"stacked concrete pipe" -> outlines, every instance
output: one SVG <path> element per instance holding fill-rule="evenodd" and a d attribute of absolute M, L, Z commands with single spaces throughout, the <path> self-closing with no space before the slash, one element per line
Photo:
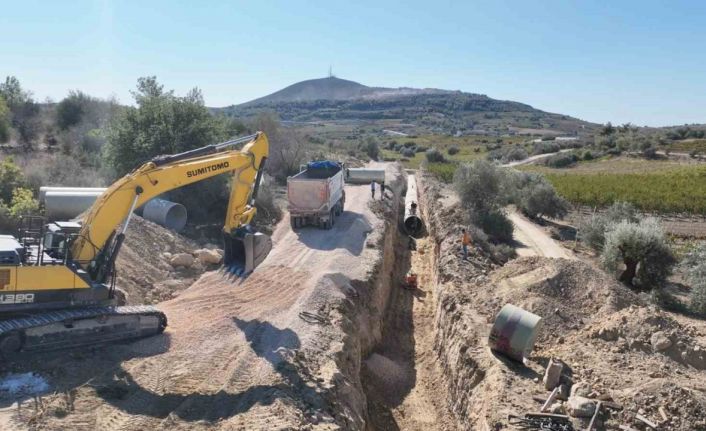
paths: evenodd
<path fill-rule="evenodd" d="M 404 225 L 405 229 L 409 235 L 416 237 L 423 233 L 424 225 L 421 217 L 421 213 L 418 207 L 418 198 L 416 180 L 414 175 L 408 175 L 407 189 L 405 197 L 405 206 Z"/>
<path fill-rule="evenodd" d="M 90 208 L 106 188 L 58 187 L 41 187 L 39 194 L 40 201 L 44 204 L 47 217 L 52 220 L 65 220 L 75 218 Z M 162 199 L 152 199 L 143 206 L 138 212 L 146 219 L 175 231 L 181 231 L 187 223 L 187 211 L 183 205 Z"/>
<path fill-rule="evenodd" d="M 359 184 L 364 184 L 374 182 L 381 183 L 385 181 L 385 170 L 383 169 L 350 168 L 347 168 L 346 171 L 345 181 L 348 183 Z"/>

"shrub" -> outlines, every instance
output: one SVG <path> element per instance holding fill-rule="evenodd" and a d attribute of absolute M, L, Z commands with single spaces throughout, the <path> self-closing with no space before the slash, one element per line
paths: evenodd
<path fill-rule="evenodd" d="M 451 146 L 447 149 L 447 153 L 451 156 L 458 154 L 460 151 L 460 150 L 457 146 L 453 145 L 455 146 Z"/>
<path fill-rule="evenodd" d="M 401 152 L 401 155 L 404 157 L 411 158 L 415 157 L 416 152 L 414 148 L 403 148 Z"/>
<path fill-rule="evenodd" d="M 627 221 L 632 223 L 637 222 L 637 215 L 635 207 L 631 204 L 626 202 L 615 202 L 602 214 L 595 215 L 580 225 L 579 236 L 582 242 L 591 248 L 596 251 L 602 250 L 605 242 L 605 233 L 609 225 L 623 221 Z"/>
<path fill-rule="evenodd" d="M 651 218 L 645 218 L 636 223 L 625 220 L 609 225 L 605 235 L 605 243 L 601 259 L 604 266 L 611 271 L 616 271 L 621 264 L 625 266 L 617 280 L 631 286 L 636 285 L 646 289 L 651 289 L 658 286 L 665 281 L 676 261 L 674 256 L 665 238 L 662 228 L 657 219 Z"/>
<path fill-rule="evenodd" d="M 545 216 L 553 218 L 562 218 L 568 213 L 569 205 L 563 198 L 558 195 L 553 187 L 543 179 L 540 183 L 534 184 L 522 190 L 522 197 L 520 201 L 520 207 L 525 214 L 532 218 Z"/>
<path fill-rule="evenodd" d="M 436 148 L 432 148 L 427 150 L 425 154 L 426 158 L 427 161 L 431 163 L 442 163 L 446 161 L 446 160 L 442 153 Z"/>
<path fill-rule="evenodd" d="M 374 138 L 370 137 L 366 140 L 365 153 L 373 160 L 377 160 L 379 156 L 379 149 L 377 141 Z"/>
<path fill-rule="evenodd" d="M 509 148 L 505 153 L 502 159 L 505 163 L 514 161 L 518 161 L 526 159 L 530 156 L 528 153 L 523 147 L 519 146 L 514 146 Z"/>
<path fill-rule="evenodd" d="M 691 284 L 690 301 L 690 308 L 692 312 L 703 315 L 706 315 L 706 245 L 703 245 L 689 252 L 685 257 L 681 264 L 682 268 L 686 271 L 686 279 Z"/>
<path fill-rule="evenodd" d="M 583 154 L 582 159 L 585 161 L 589 161 L 595 159 L 596 157 L 591 150 L 586 150 Z"/>
<path fill-rule="evenodd" d="M 649 146 L 645 148 L 642 151 L 643 156 L 648 159 L 653 159 L 657 158 L 657 149 L 653 146 Z"/>
<path fill-rule="evenodd" d="M 493 241 L 507 243 L 511 242 L 513 238 L 513 224 L 507 217 L 502 210 L 494 210 L 488 212 L 484 211 L 474 212 L 471 213 L 471 222 L 483 230 Z"/>
<path fill-rule="evenodd" d="M 425 152 L 429 149 L 428 148 L 427 146 L 418 146 L 415 148 L 415 152 L 418 153 Z"/>
<path fill-rule="evenodd" d="M 560 151 L 560 145 L 555 142 L 548 142 L 542 141 L 544 142 L 538 142 L 533 145 L 533 150 L 532 154 L 537 155 L 541 154 L 554 153 Z"/>
<path fill-rule="evenodd" d="M 544 160 L 544 165 L 554 168 L 563 168 L 568 167 L 574 165 L 578 161 L 578 157 L 572 153 L 560 153 L 552 156 L 548 157 Z"/>

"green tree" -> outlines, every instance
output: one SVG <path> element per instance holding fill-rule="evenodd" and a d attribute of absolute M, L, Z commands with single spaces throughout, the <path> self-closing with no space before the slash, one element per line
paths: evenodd
<path fill-rule="evenodd" d="M 138 106 L 125 108 L 113 123 L 108 136 L 108 161 L 120 175 L 124 174 L 157 155 L 177 153 L 215 143 L 226 138 L 224 125 L 209 113 L 205 106 L 200 91 L 195 88 L 183 97 L 176 97 L 172 91 L 165 92 L 162 86 L 158 84 L 155 77 L 143 77 L 138 80 L 137 91 L 132 93 Z"/>
<path fill-rule="evenodd" d="M 0 94 L 5 100 L 9 108 L 13 111 L 21 105 L 31 99 L 31 94 L 23 90 L 19 81 L 15 76 L 7 76 L 4 83 L 0 83 Z"/>
<path fill-rule="evenodd" d="M 163 86 L 158 83 L 155 77 L 147 77 L 138 79 L 137 91 L 133 93 L 137 106 L 125 108 L 114 120 L 107 137 L 108 144 L 106 157 L 108 163 L 118 175 L 123 175 L 157 155 L 178 153 L 216 143 L 227 138 L 225 125 L 222 119 L 212 116 L 204 105 L 203 99 L 199 90 L 195 88 L 182 97 L 175 96 L 173 91 L 164 91 Z M 226 178 L 220 177 L 185 187 L 170 194 L 171 198 L 184 204 L 195 220 L 211 220 L 222 217 L 225 212 L 224 201 L 227 197 Z"/>
<path fill-rule="evenodd" d="M 601 259 L 604 266 L 609 270 L 615 272 L 621 265 L 625 266 L 617 280 L 631 286 L 637 285 L 646 289 L 657 287 L 666 280 L 676 262 L 675 258 L 665 238 L 662 228 L 657 219 L 651 218 L 645 218 L 634 224 L 626 220 L 610 225 L 605 235 L 605 243 Z"/>
<path fill-rule="evenodd" d="M 298 172 L 299 166 L 306 158 L 305 143 L 305 139 L 295 130 L 282 128 L 277 114 L 273 112 L 260 112 L 252 122 L 251 129 L 258 131 L 263 131 L 267 135 L 270 146 L 270 156 L 267 162 L 266 167 L 267 171 L 280 182 L 286 181 L 287 176 L 292 175 Z"/>
<path fill-rule="evenodd" d="M 66 130 L 70 127 L 80 123 L 87 110 L 87 106 L 90 101 L 89 97 L 80 91 L 70 91 L 69 95 L 58 104 L 56 108 L 57 125 L 60 130 Z"/>
<path fill-rule="evenodd" d="M 4 98 L 0 95 L 0 143 L 4 143 L 8 142 L 10 138 L 11 118 L 9 107 L 7 105 Z"/>
<path fill-rule="evenodd" d="M 14 190 L 24 186 L 26 182 L 21 169 L 16 165 L 11 157 L 7 157 L 0 162 L 0 202 L 3 202 L 8 205 L 11 203 Z"/>
<path fill-rule="evenodd" d="M 20 140 L 26 150 L 31 150 L 33 146 L 33 142 L 36 138 L 39 132 L 41 126 L 38 118 L 39 110 L 39 106 L 33 101 L 30 93 L 22 89 L 20 82 L 15 76 L 7 76 L 5 82 L 0 85 L 0 96 L 5 99 L 12 115 L 12 125 L 18 132 Z"/>
<path fill-rule="evenodd" d="M 15 220 L 24 215 L 36 214 L 39 209 L 39 202 L 34 198 L 32 190 L 22 187 L 17 187 L 13 192 L 10 207 L 10 214 Z"/>

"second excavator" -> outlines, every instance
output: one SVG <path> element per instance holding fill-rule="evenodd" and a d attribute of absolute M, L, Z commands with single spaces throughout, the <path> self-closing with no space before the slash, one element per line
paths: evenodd
<path fill-rule="evenodd" d="M 89 345 L 162 333 L 167 324 L 167 317 L 154 306 L 118 306 L 115 282 L 115 264 L 134 210 L 162 193 L 225 173 L 232 173 L 232 184 L 224 228 L 224 268 L 231 275 L 246 276 L 265 259 L 272 247 L 271 238 L 253 229 L 250 224 L 256 213 L 254 202 L 260 185 L 269 148 L 265 133 L 259 132 L 253 135 L 172 155 L 156 157 L 115 182 L 102 194 L 80 222 L 56 222 L 45 224 L 43 219 L 30 217 L 18 237 L 0 234 L 0 354 L 7 356 L 20 351 L 37 351 Z"/>

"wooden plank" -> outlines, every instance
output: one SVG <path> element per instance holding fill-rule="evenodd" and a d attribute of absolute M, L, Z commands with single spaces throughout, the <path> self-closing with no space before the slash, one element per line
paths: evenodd
<path fill-rule="evenodd" d="M 547 411 L 558 395 L 559 391 L 559 387 L 555 387 L 539 411 L 543 413 Z"/>
<path fill-rule="evenodd" d="M 653 429 L 657 429 L 657 424 L 656 424 L 652 422 L 644 416 L 638 413 L 635 416 L 636 419 L 642 422 L 646 425 Z"/>
<path fill-rule="evenodd" d="M 598 401 L 596 405 L 595 411 L 588 426 L 587 431 L 593 431 L 595 424 L 596 421 L 602 407 L 602 402 Z"/>

